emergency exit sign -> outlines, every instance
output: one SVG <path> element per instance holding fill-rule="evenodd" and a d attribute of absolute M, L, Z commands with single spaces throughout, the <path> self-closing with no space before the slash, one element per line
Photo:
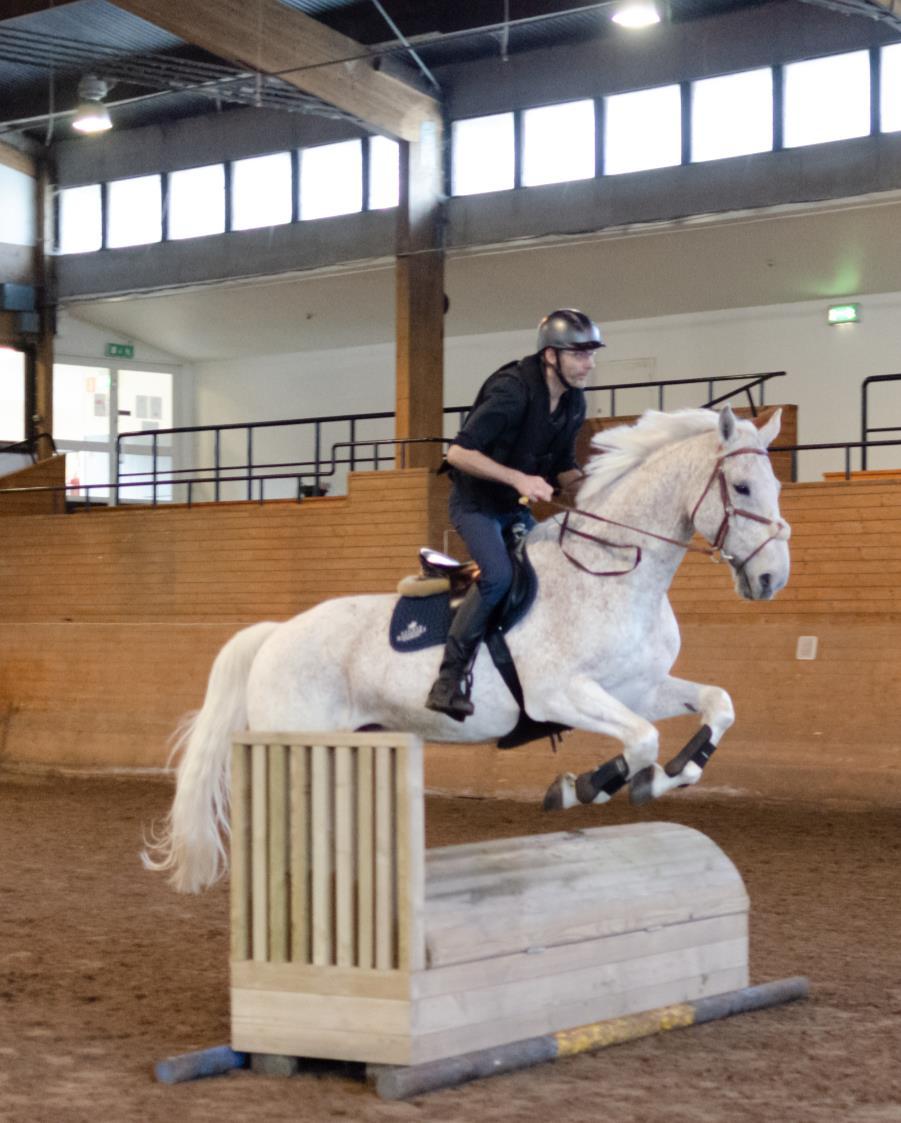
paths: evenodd
<path fill-rule="evenodd" d="M 107 357 L 129 359 L 133 359 L 134 355 L 134 346 L 130 344 L 113 343 L 111 342 L 106 344 L 106 348 L 105 353 Z"/>

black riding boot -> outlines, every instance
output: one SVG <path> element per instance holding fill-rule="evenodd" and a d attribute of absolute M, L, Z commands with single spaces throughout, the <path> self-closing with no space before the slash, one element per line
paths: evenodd
<path fill-rule="evenodd" d="M 467 592 L 455 615 L 450 628 L 438 677 L 432 687 L 426 702 L 427 709 L 443 713 L 461 722 L 475 711 L 463 683 L 469 665 L 483 637 L 486 623 L 493 607 L 485 607 L 477 585 L 473 585 Z"/>

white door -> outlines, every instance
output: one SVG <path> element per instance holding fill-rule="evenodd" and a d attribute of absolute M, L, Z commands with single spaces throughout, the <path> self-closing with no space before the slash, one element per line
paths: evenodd
<path fill-rule="evenodd" d="M 122 369 L 57 362 L 54 367 L 54 435 L 59 451 L 67 454 L 66 479 L 69 486 L 68 499 L 115 502 L 115 489 L 110 486 L 116 479 L 117 437 L 121 434 L 135 434 L 120 441 L 120 503 L 145 502 L 152 497 L 154 439 L 149 434 L 172 426 L 173 374 L 169 372 Z M 156 478 L 169 478 L 172 468 L 171 439 L 165 435 L 156 439 Z M 172 501 L 171 486 L 157 485 L 158 501 Z"/>

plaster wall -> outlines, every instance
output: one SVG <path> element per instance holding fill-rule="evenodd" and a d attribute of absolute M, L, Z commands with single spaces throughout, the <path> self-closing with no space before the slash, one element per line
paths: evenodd
<path fill-rule="evenodd" d="M 826 325 L 826 300 L 619 321 L 604 322 L 608 345 L 598 358 L 593 384 L 736 375 L 785 369 L 786 376 L 769 384 L 766 397 L 769 403 L 790 402 L 799 406 L 799 440 L 804 443 L 859 440 L 860 386 L 866 376 L 901 371 L 901 292 L 862 297 L 862 322 L 837 328 Z M 393 410 L 394 353 L 391 343 L 374 346 L 262 356 L 251 362 L 245 359 L 202 362 L 195 365 L 197 423 L 201 424 Z M 487 373 L 511 358 L 528 353 L 535 346 L 532 327 L 523 330 L 455 337 L 446 340 L 445 404 L 467 406 Z M 901 385 L 881 385 L 872 391 L 871 424 L 901 426 Z M 844 466 L 841 451 L 801 454 L 800 479 L 811 480 Z M 617 393 L 616 414 L 627 415 L 656 405 L 656 391 L 642 389 Z M 669 409 L 700 405 L 707 386 L 670 390 L 664 405 Z M 310 449 L 309 440 L 284 432 L 272 447 L 279 454 Z M 870 467 L 893 467 L 901 460 L 897 450 L 871 451 Z M 591 411 L 610 414 L 609 393 L 593 394 Z M 390 423 L 369 423 L 364 435 L 390 436 Z M 446 434 L 455 432 L 455 419 L 447 419 Z"/>

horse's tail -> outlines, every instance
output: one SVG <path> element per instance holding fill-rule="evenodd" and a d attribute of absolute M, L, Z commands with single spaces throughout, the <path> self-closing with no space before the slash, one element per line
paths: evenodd
<path fill-rule="evenodd" d="M 176 731 L 171 759 L 179 755 L 175 795 L 171 809 L 162 823 L 154 827 L 140 858 L 147 869 L 170 871 L 170 883 L 178 892 L 198 892 L 217 881 L 227 869 L 228 861 L 224 840 L 229 830 L 228 812 L 231 735 L 247 727 L 246 688 L 251 665 L 261 646 L 278 624 L 264 621 L 239 632 L 226 643 L 213 662 L 203 706 L 198 712 L 187 716 Z"/>

